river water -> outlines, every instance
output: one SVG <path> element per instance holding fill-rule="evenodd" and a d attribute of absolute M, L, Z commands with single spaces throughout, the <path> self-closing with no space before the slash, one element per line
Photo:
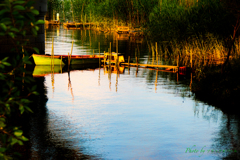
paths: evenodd
<path fill-rule="evenodd" d="M 232 156 L 239 157 L 239 121 L 237 117 L 226 114 L 213 106 L 210 106 L 194 99 L 194 95 L 191 91 L 191 78 L 174 73 L 157 71 L 144 68 L 132 68 L 122 67 L 118 72 L 107 70 L 107 68 L 92 67 L 88 67 L 83 69 L 78 69 L 66 72 L 60 69 L 53 70 L 58 74 L 45 73 L 44 78 L 44 85 L 47 92 L 46 115 L 43 120 L 45 125 L 43 134 L 45 138 L 44 144 L 34 138 L 38 132 L 33 129 L 30 139 L 32 144 L 31 153 L 31 158 L 48 159 L 58 159 L 61 154 L 61 159 L 164 159 L 168 160 L 173 159 L 219 159 Z M 52 43 L 52 39 L 54 36 L 54 54 L 67 54 L 71 52 L 71 46 L 73 40 L 73 55 L 95 54 L 99 54 L 99 41 L 101 54 L 109 48 L 111 41 L 111 50 L 116 52 L 116 41 L 118 38 L 118 48 L 119 52 L 124 54 L 126 59 L 129 55 L 133 61 L 136 54 L 139 55 L 141 64 L 150 61 L 147 43 L 144 39 L 135 40 L 126 36 L 113 33 L 106 33 L 89 30 L 67 30 L 61 28 L 50 28 L 46 30 L 46 53 L 51 55 Z M 49 147 L 50 142 L 53 147 Z"/>

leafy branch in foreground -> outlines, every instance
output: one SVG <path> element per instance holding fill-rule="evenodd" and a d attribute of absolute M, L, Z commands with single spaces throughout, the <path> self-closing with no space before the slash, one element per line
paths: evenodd
<path fill-rule="evenodd" d="M 17 126 L 14 121 L 19 118 L 22 117 L 25 112 L 33 112 L 28 106 L 31 102 L 28 98 L 32 95 L 37 95 L 36 86 L 29 88 L 29 84 L 33 81 L 33 78 L 27 74 L 26 68 L 26 64 L 31 64 L 31 61 L 28 59 L 32 56 L 27 51 L 35 50 L 38 54 L 38 49 L 29 47 L 29 40 L 26 35 L 36 36 L 39 29 L 39 24 L 43 24 L 44 21 L 35 19 L 35 16 L 40 13 L 34 9 L 33 5 L 35 2 L 31 0 L 3 0 L 0 5 L 0 39 L 3 40 L 7 39 L 12 47 L 10 51 L 5 55 L 1 55 L 0 62 L 0 132 L 0 159 L 12 159 L 20 153 L 14 152 L 14 147 L 24 144 L 24 141 L 29 141 L 23 134 L 21 127 Z"/>

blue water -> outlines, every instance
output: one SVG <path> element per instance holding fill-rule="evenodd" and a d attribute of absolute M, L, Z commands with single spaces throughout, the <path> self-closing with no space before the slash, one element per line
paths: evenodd
<path fill-rule="evenodd" d="M 165 73 L 143 68 L 131 68 L 129 72 L 127 67 L 124 72 L 119 74 L 114 73 L 110 73 L 103 68 L 94 69 L 76 70 L 70 72 L 70 80 L 68 73 L 49 75 L 45 75 L 45 85 L 47 88 L 47 93 L 48 101 L 46 105 L 48 114 L 47 118 L 48 122 L 47 127 L 50 139 L 60 146 L 64 146 L 66 141 L 67 148 L 75 151 L 78 155 L 84 154 L 92 156 L 92 159 L 164 159 L 168 160 L 174 159 L 218 159 L 227 156 L 223 153 L 215 153 L 208 150 L 231 149 L 232 147 L 231 143 L 222 143 L 221 140 L 228 142 L 229 133 L 221 134 L 222 130 L 225 130 L 226 118 L 225 114 L 214 107 L 195 100 L 193 94 L 190 89 L 190 79 L 181 77 L 175 73 Z M 68 35 L 66 30 L 60 30 L 60 36 L 55 38 L 56 47 L 55 48 L 57 53 L 61 51 L 61 46 L 67 46 L 71 49 L 71 40 L 67 41 L 63 40 L 64 45 L 57 44 Z M 78 54 L 77 49 L 82 51 L 91 50 L 89 43 L 84 42 L 87 49 L 83 50 L 79 47 L 74 50 L 74 54 Z M 49 51 L 51 37 L 48 37 L 49 41 L 47 41 L 46 50 Z M 142 61 L 147 61 L 146 56 L 141 56 Z M 192 152 L 195 148 L 197 153 L 190 153 L 188 147 Z M 80 31 L 74 30 L 75 34 Z M 98 38 L 103 35 L 99 34 Z M 74 31 L 69 30 L 70 33 Z M 54 152 L 51 154 L 58 154 Z"/>

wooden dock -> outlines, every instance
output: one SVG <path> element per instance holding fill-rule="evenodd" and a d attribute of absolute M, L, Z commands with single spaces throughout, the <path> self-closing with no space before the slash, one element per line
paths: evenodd
<path fill-rule="evenodd" d="M 60 25 L 60 21 L 55 20 L 51 20 L 49 21 L 45 20 L 45 24 L 48 25 Z"/>
<path fill-rule="evenodd" d="M 179 66 L 165 65 L 159 65 L 147 64 L 133 63 L 120 63 L 120 65 L 128 66 L 133 67 L 131 66 L 135 67 L 139 67 L 152 68 L 166 68 L 167 71 L 173 70 L 174 71 L 178 71 Z"/>
<path fill-rule="evenodd" d="M 81 28 L 95 25 L 95 23 L 80 23 L 70 22 L 66 22 L 68 23 L 63 23 L 63 26 L 67 28 Z"/>

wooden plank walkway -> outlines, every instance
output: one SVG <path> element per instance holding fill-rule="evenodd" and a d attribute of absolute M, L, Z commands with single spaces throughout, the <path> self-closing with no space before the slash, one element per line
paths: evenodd
<path fill-rule="evenodd" d="M 63 26 L 69 28 L 71 27 L 76 28 L 86 26 L 95 25 L 95 23 L 78 23 L 71 22 L 67 23 L 63 23 Z"/>
<path fill-rule="evenodd" d="M 128 65 L 133 66 L 137 66 L 135 67 L 139 66 L 153 68 L 170 68 L 176 70 L 178 70 L 179 67 L 178 66 L 166 65 L 157 65 L 147 64 L 133 63 L 120 63 L 120 65 L 130 66 Z"/>

